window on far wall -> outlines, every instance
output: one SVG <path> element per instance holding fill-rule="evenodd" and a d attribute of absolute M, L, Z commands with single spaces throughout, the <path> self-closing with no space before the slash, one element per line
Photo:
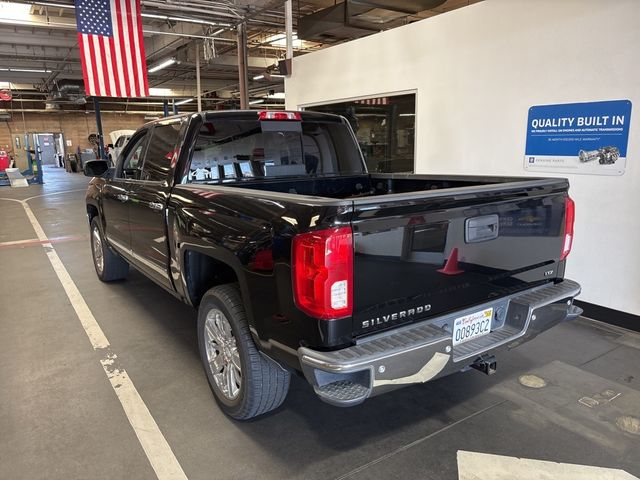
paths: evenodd
<path fill-rule="evenodd" d="M 414 172 L 415 101 L 415 94 L 381 97 L 315 106 L 305 108 L 308 110 L 342 115 L 349 121 L 355 133 L 365 158 L 369 172 Z"/>

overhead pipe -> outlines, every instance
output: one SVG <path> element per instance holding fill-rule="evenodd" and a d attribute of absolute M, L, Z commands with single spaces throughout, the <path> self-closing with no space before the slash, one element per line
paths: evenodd
<path fill-rule="evenodd" d="M 39 22 L 2 19 L 0 17 L 0 25 L 22 26 L 27 27 L 39 27 L 51 29 L 72 30 L 78 29 L 75 23 Z M 188 38 L 193 38 L 206 39 L 210 38 L 209 36 L 192 34 L 180 33 L 155 30 L 143 29 L 143 33 L 152 34 L 174 36 Z M 216 37 L 216 41 L 224 42 L 235 43 L 235 40 Z"/>
<path fill-rule="evenodd" d="M 195 47 L 196 55 L 196 63 L 195 67 L 196 71 L 196 87 L 197 93 L 196 97 L 197 101 L 197 111 L 200 112 L 202 111 L 201 92 L 200 64 L 200 47 L 198 43 L 196 43 L 196 49 Z"/>
<path fill-rule="evenodd" d="M 96 113 L 92 110 L 57 110 L 35 109 L 15 109 L 14 107 L 13 112 L 35 113 L 52 114 L 74 114 L 76 115 L 80 113 L 92 114 Z M 155 115 L 162 116 L 164 112 L 160 111 L 130 110 L 129 111 L 119 110 L 105 110 L 101 109 L 101 114 L 118 114 L 120 115 L 125 114 L 129 115 L 133 114 L 138 115 Z"/>
<path fill-rule="evenodd" d="M 200 13 L 208 15 L 212 14 L 211 10 L 208 10 L 186 6 L 182 4 L 168 4 L 151 1 L 146 1 L 142 3 L 145 5 L 156 7 L 164 10 Z M 216 12 L 216 15 L 227 18 L 241 19 L 243 17 L 228 13 L 229 9 L 228 7 L 222 11 Z"/>

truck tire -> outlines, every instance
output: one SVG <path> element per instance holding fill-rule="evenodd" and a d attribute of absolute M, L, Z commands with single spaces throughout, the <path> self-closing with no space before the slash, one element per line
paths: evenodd
<path fill-rule="evenodd" d="M 290 373 L 274 361 L 263 355 L 257 350 L 249 330 L 239 289 L 235 283 L 215 287 L 206 292 L 201 301 L 198 312 L 198 337 L 199 351 L 210 387 L 221 409 L 228 415 L 237 420 L 247 420 L 275 409 L 281 405 L 288 393 L 290 378 Z"/>
<path fill-rule="evenodd" d="M 90 229 L 91 227 L 91 247 L 94 266 L 98 277 L 101 281 L 106 282 L 123 279 L 128 275 L 129 269 L 129 264 L 109 248 L 104 239 L 97 216 L 91 220 Z"/>

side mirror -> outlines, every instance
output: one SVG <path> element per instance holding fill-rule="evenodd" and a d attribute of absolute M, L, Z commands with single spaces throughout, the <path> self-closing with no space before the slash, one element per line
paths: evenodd
<path fill-rule="evenodd" d="M 109 169 L 109 165 L 108 161 L 104 160 L 97 159 L 95 160 L 86 161 L 84 165 L 84 172 L 85 176 L 92 177 L 98 177 L 103 175 Z"/>
<path fill-rule="evenodd" d="M 109 149 L 113 149 L 114 147 L 114 145 L 113 144 L 109 144 L 107 145 Z"/>

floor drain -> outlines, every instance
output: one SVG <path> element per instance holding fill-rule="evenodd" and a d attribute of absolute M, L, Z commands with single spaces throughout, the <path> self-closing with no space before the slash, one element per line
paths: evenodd
<path fill-rule="evenodd" d="M 630 416 L 624 416 L 616 418 L 616 425 L 622 430 L 628 433 L 636 435 L 640 435 L 640 419 Z"/>
<path fill-rule="evenodd" d="M 519 383 L 524 386 L 537 389 L 545 387 L 547 385 L 546 381 L 542 378 L 536 375 L 526 374 L 528 375 L 521 375 L 519 378 Z"/>

